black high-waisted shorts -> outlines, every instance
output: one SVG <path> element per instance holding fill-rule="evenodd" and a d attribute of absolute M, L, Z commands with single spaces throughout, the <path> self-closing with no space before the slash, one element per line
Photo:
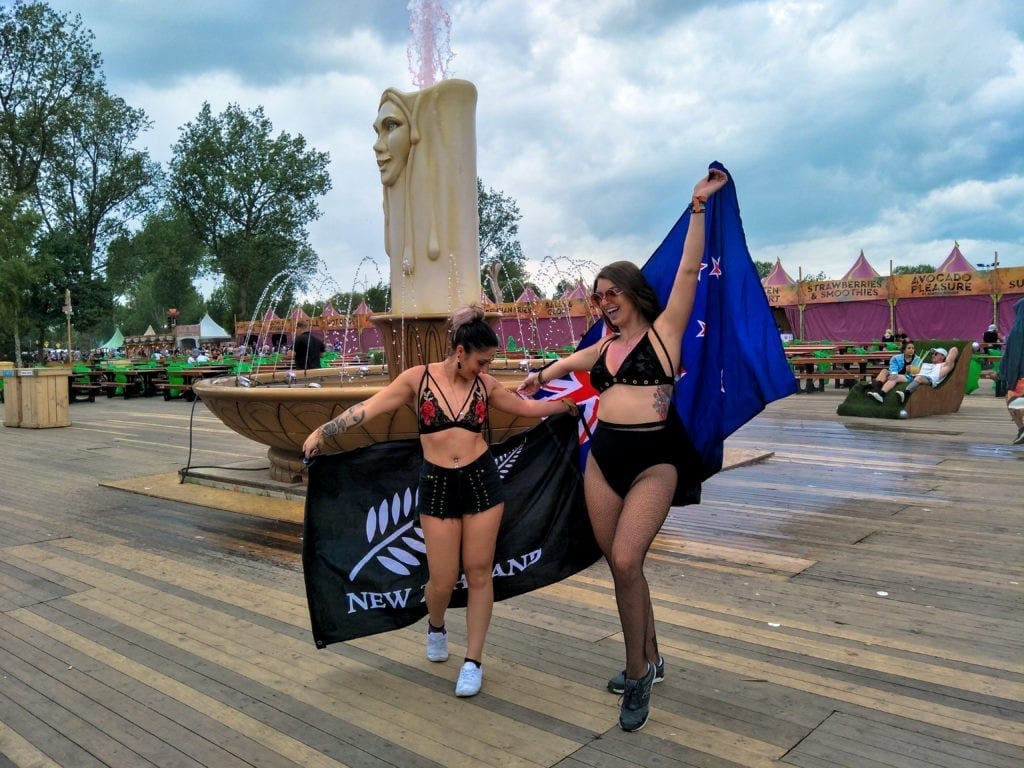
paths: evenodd
<path fill-rule="evenodd" d="M 644 470 L 659 464 L 669 464 L 677 469 L 677 481 L 672 503 L 677 506 L 699 502 L 703 475 L 703 464 L 684 426 L 674 412 L 663 422 L 624 425 L 598 421 L 591 440 L 590 453 L 612 490 L 623 499 L 636 479 Z"/>
<path fill-rule="evenodd" d="M 424 460 L 419 480 L 417 510 L 419 514 L 441 518 L 459 518 L 484 511 L 504 502 L 504 489 L 491 451 L 486 451 L 468 466 L 453 468 L 440 467 Z"/>

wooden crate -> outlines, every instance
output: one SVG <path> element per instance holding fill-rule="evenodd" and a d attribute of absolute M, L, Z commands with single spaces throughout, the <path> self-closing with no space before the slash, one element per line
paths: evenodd
<path fill-rule="evenodd" d="M 68 369 L 62 368 L 45 369 L 26 368 L 17 370 L 17 377 L 7 377 L 7 383 L 18 382 L 11 388 L 17 391 L 17 405 L 14 410 L 20 412 L 19 424 L 12 424 L 7 421 L 5 408 L 5 425 L 26 428 L 42 428 L 65 427 L 71 425 L 69 409 L 68 380 Z"/>

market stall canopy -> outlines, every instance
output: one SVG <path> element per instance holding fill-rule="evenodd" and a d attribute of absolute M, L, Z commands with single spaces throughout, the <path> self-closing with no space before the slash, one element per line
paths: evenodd
<path fill-rule="evenodd" d="M 572 289 L 565 292 L 562 297 L 565 300 L 587 300 L 589 297 L 589 292 L 581 278 Z"/>
<path fill-rule="evenodd" d="M 788 274 L 781 264 L 781 260 L 779 258 L 764 279 L 762 279 L 762 284 L 766 286 L 789 285 L 795 284 L 796 281 Z"/>
<path fill-rule="evenodd" d="M 540 299 L 531 286 L 527 285 L 523 292 L 516 300 L 517 303 L 535 303 Z"/>
<path fill-rule="evenodd" d="M 205 313 L 201 319 L 199 325 L 199 336 L 200 340 L 219 340 L 232 338 L 231 334 L 229 333 L 213 320 L 209 314 Z"/>
<path fill-rule="evenodd" d="M 843 277 L 842 280 L 869 279 L 876 278 L 881 276 L 867 260 L 862 249 L 860 254 L 852 266 Z"/>
<path fill-rule="evenodd" d="M 124 337 L 120 329 L 117 329 L 111 338 L 107 342 L 100 346 L 100 349 L 109 350 L 114 350 L 122 348 L 125 344 Z"/>
<path fill-rule="evenodd" d="M 959 248 L 958 242 L 955 241 L 953 249 L 942 263 L 935 270 L 936 273 L 953 273 L 974 272 L 975 268 L 963 255 Z"/>

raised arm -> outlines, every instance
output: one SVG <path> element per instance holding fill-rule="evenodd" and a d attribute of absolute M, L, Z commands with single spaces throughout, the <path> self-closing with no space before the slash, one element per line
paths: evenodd
<path fill-rule="evenodd" d="M 303 454 L 308 460 L 319 454 L 324 438 L 332 438 L 349 429 L 384 413 L 392 412 L 410 400 L 415 394 L 418 378 L 416 372 L 422 372 L 422 366 L 405 371 L 383 389 L 365 401 L 355 404 L 313 431 L 303 443 Z"/>
<path fill-rule="evenodd" d="M 708 198 L 724 186 L 728 176 L 721 170 L 711 169 L 708 175 L 694 185 L 692 208 L 679 266 L 667 304 L 655 324 L 656 329 L 664 335 L 681 336 L 688 322 L 695 298 L 696 288 L 705 242 L 704 206 Z"/>

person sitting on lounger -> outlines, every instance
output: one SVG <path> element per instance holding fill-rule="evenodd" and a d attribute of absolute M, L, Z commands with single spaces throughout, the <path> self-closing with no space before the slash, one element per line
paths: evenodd
<path fill-rule="evenodd" d="M 897 396 L 904 402 L 918 386 L 926 383 L 930 384 L 933 388 L 939 386 L 952 370 L 955 365 L 959 350 L 955 346 L 949 351 L 941 347 L 936 347 L 931 351 L 930 362 L 922 364 L 919 372 L 903 391 L 897 391 Z"/>
<path fill-rule="evenodd" d="M 913 341 L 907 340 L 902 343 L 901 353 L 891 356 L 889 363 L 889 367 L 880 371 L 876 378 L 872 381 L 871 388 L 866 390 L 866 394 L 882 404 L 884 396 L 898 384 L 911 382 L 922 364 L 921 357 L 915 354 L 915 345 Z"/>

